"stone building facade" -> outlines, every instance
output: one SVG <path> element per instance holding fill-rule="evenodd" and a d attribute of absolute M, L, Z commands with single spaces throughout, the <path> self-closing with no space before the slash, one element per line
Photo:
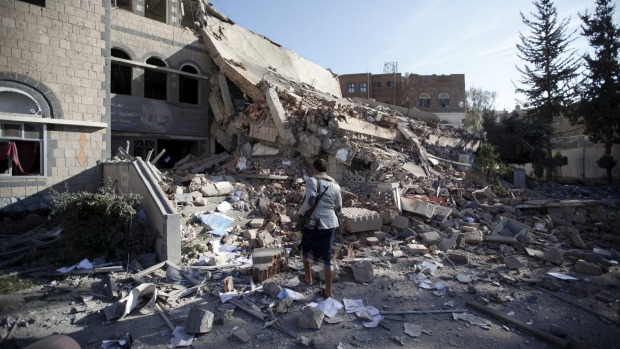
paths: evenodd
<path fill-rule="evenodd" d="M 50 189 L 77 191 L 84 190 L 92 191 L 101 186 L 103 180 L 100 167 L 97 163 L 113 156 L 119 146 L 125 147 L 129 141 L 131 155 L 144 156 L 151 149 L 157 153 L 165 148 L 167 153 L 161 158 L 171 163 L 190 153 L 201 155 L 213 150 L 208 133 L 209 119 L 207 74 L 211 63 L 204 46 L 193 31 L 181 25 L 188 22 L 180 0 L 105 0 L 97 1 L 55 0 L 0 0 L 0 210 L 7 211 L 33 210 L 41 207 Z"/>
<path fill-rule="evenodd" d="M 385 103 L 406 107 L 415 107 L 421 110 L 435 113 L 445 122 L 458 125 L 462 123 L 465 112 L 465 74 L 437 75 L 426 75 L 410 74 L 404 77 L 399 73 L 393 74 L 381 74 L 359 73 L 353 74 L 340 75 L 339 79 L 343 97 L 351 98 L 356 97 L 370 99 Z"/>

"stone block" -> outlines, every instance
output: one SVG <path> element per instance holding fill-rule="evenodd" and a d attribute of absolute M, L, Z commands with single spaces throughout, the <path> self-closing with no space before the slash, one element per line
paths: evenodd
<path fill-rule="evenodd" d="M 273 246 L 276 242 L 276 241 L 271 235 L 268 231 L 262 231 L 258 233 L 257 237 L 257 241 L 260 247 L 269 247 Z"/>
<path fill-rule="evenodd" d="M 212 184 L 209 184 L 202 186 L 200 189 L 201 194 L 206 197 L 211 197 L 218 196 L 218 191 L 216 187 Z"/>
<path fill-rule="evenodd" d="M 439 234 L 437 232 L 433 231 L 429 231 L 427 232 L 423 232 L 419 234 L 423 241 L 428 243 L 429 244 L 437 244 L 441 242 L 441 238 Z"/>
<path fill-rule="evenodd" d="M 353 274 L 356 281 L 362 283 L 371 283 L 374 279 L 374 272 L 372 264 L 370 261 L 365 260 L 356 263 L 352 265 Z"/>
<path fill-rule="evenodd" d="M 375 246 L 379 245 L 379 239 L 378 239 L 375 237 L 367 237 L 366 240 L 366 244 L 369 246 Z"/>
<path fill-rule="evenodd" d="M 507 268 L 511 270 L 514 270 L 519 269 L 524 267 L 524 265 L 514 256 L 508 256 L 504 258 L 504 262 Z"/>
<path fill-rule="evenodd" d="M 475 231 L 465 232 L 463 235 L 463 241 L 468 244 L 478 244 L 483 241 L 482 240 L 482 234 L 480 231 L 476 230 Z"/>
<path fill-rule="evenodd" d="M 373 236 L 379 240 L 380 241 L 382 241 L 386 239 L 387 235 L 387 233 L 382 231 L 375 231 L 374 233 L 373 231 Z"/>
<path fill-rule="evenodd" d="M 377 212 L 362 208 L 346 207 L 342 209 L 340 216 L 344 223 L 343 225 L 346 233 L 353 233 L 365 231 L 381 230 L 382 223 L 383 221 L 378 212 Z"/>
<path fill-rule="evenodd" d="M 279 213 L 278 216 L 278 218 L 281 224 L 290 224 L 291 222 L 291 220 L 289 216 L 288 215 Z"/>
<path fill-rule="evenodd" d="M 218 195 L 221 196 L 228 195 L 233 189 L 233 187 L 231 183 L 227 181 L 220 181 L 222 182 L 218 182 L 214 183 L 214 186 L 217 191 Z"/>
<path fill-rule="evenodd" d="M 313 329 L 317 330 L 320 329 L 322 323 L 324 318 L 324 313 L 314 307 L 306 306 L 302 311 L 299 318 L 299 327 L 306 329 Z"/>
<path fill-rule="evenodd" d="M 581 273 L 592 275 L 602 275 L 603 273 L 603 269 L 597 264 L 593 263 L 583 260 L 578 260 L 575 264 L 574 266 L 575 270 Z"/>
<path fill-rule="evenodd" d="M 267 198 L 259 198 L 258 203 L 259 210 L 264 217 L 269 217 L 270 213 L 270 207 L 271 201 Z"/>
<path fill-rule="evenodd" d="M 449 253 L 448 256 L 449 259 L 456 264 L 467 264 L 469 263 L 467 255 L 458 253 Z"/>
<path fill-rule="evenodd" d="M 418 199 L 412 198 L 414 199 L 405 198 L 401 197 L 401 202 L 402 210 L 416 214 L 422 216 L 426 218 L 432 218 L 435 212 L 435 205 Z"/>
<path fill-rule="evenodd" d="M 561 265 L 563 262 L 563 256 L 562 252 L 558 249 L 553 248 L 551 249 L 547 249 L 544 253 L 542 257 L 545 260 L 557 265 Z"/>
<path fill-rule="evenodd" d="M 273 281 L 271 281 L 263 283 L 263 292 L 273 298 L 277 298 L 278 295 L 282 289 L 282 287 L 277 284 L 277 283 Z"/>
<path fill-rule="evenodd" d="M 265 231 L 266 230 L 269 232 L 273 232 L 276 228 L 277 227 L 275 223 L 270 221 L 265 227 Z"/>
<path fill-rule="evenodd" d="M 232 333 L 233 337 L 239 341 L 243 343 L 249 343 L 251 340 L 251 338 L 247 332 L 243 329 L 238 329 Z"/>
<path fill-rule="evenodd" d="M 249 239 L 256 239 L 258 234 L 258 230 L 256 229 L 247 229 L 249 230 L 244 230 L 242 234 L 244 238 Z"/>
<path fill-rule="evenodd" d="M 409 218 L 404 216 L 396 216 L 392 221 L 392 222 L 391 226 L 397 229 L 402 230 L 408 227 L 409 225 Z"/>
<path fill-rule="evenodd" d="M 260 228 L 262 227 L 264 223 L 264 219 L 260 218 L 255 218 L 250 221 L 249 224 L 252 228 Z"/>
<path fill-rule="evenodd" d="M 190 311 L 185 323 L 185 331 L 191 334 L 206 333 L 211 332 L 214 318 L 214 314 L 212 312 L 198 308 L 194 307 L 189 310 Z"/>
<path fill-rule="evenodd" d="M 409 252 L 409 253 L 414 255 L 417 254 L 424 254 L 428 253 L 429 249 L 424 245 L 420 244 L 409 244 L 408 246 L 407 244 L 407 249 Z"/>

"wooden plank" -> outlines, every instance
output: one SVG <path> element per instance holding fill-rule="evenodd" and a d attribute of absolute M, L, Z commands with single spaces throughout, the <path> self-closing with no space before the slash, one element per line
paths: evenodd
<path fill-rule="evenodd" d="M 545 340 L 560 348 L 568 348 L 569 344 L 567 340 L 563 339 L 543 330 L 530 326 L 523 322 L 519 320 L 499 312 L 484 305 L 471 301 L 467 301 L 466 304 L 479 311 L 486 314 L 494 317 L 505 322 L 510 324 L 524 331 L 534 335 L 541 339 Z"/>
<path fill-rule="evenodd" d="M 139 278 L 140 278 L 157 270 L 163 267 L 166 263 L 165 261 L 156 264 L 138 273 L 134 274 L 133 275 Z"/>
<path fill-rule="evenodd" d="M 124 267 L 120 266 L 107 266 L 109 267 L 104 267 L 89 269 L 83 269 L 73 270 L 68 273 L 69 274 L 88 274 L 101 273 L 118 272 L 122 272 Z"/>
<path fill-rule="evenodd" d="M 166 264 L 179 272 L 182 276 L 195 285 L 200 285 L 204 282 L 195 278 L 181 269 L 181 268 L 174 263 L 166 260 Z"/>
<path fill-rule="evenodd" d="M 116 284 L 116 280 L 112 277 L 110 273 L 106 273 L 104 277 L 105 277 L 108 289 L 108 293 L 111 299 L 115 300 L 120 299 L 118 286 Z"/>

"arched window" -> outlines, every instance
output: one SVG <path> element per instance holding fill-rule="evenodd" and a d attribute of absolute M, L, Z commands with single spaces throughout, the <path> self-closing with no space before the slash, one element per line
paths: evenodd
<path fill-rule="evenodd" d="M 179 75 L 179 102 L 183 103 L 194 104 L 199 104 L 199 83 L 198 79 L 189 76 L 183 75 Z M 181 67 L 181 71 L 194 74 L 199 74 L 198 70 L 192 65 L 187 64 Z"/>
<path fill-rule="evenodd" d="M 132 73 L 132 68 L 129 66 L 117 63 L 118 62 L 112 62 L 111 67 L 111 93 L 118 94 L 127 95 L 131 95 Z M 131 60 L 131 58 L 127 53 L 120 49 L 116 48 L 112 48 L 111 52 L 111 56 L 114 57 L 129 60 Z"/>
<path fill-rule="evenodd" d="M 448 93 L 444 92 L 440 92 L 438 98 L 440 107 L 449 107 L 450 102 L 450 98 Z"/>
<path fill-rule="evenodd" d="M 46 124 L 32 123 L 17 121 L 5 121 L 0 118 L 0 177 L 25 176 L 42 176 L 46 173 L 44 163 Z M 43 117 L 41 108 L 37 102 L 25 92 L 14 89 L 0 87 L 0 116 L 4 114 L 39 118 Z"/>
<path fill-rule="evenodd" d="M 419 95 L 419 106 L 425 108 L 431 107 L 430 106 L 430 101 L 431 103 L 430 94 L 425 92 Z"/>
<path fill-rule="evenodd" d="M 167 98 L 167 74 L 163 72 L 157 71 L 151 69 L 145 68 L 144 75 L 144 97 L 153 99 L 166 100 Z M 146 63 L 152 65 L 160 67 L 167 67 L 164 61 L 155 57 L 151 57 L 146 60 Z"/>

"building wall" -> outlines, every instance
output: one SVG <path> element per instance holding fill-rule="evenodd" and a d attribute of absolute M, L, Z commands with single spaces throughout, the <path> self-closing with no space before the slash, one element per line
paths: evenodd
<path fill-rule="evenodd" d="M 359 74 L 348 74 L 339 76 L 340 83 L 343 97 L 348 98 L 356 97 L 370 99 L 374 99 L 379 102 L 405 106 L 415 107 L 421 110 L 436 113 L 451 123 L 461 120 L 465 112 L 465 74 L 439 75 L 422 75 L 412 74 L 403 78 L 400 73 L 394 74 L 379 74 L 361 73 Z M 426 107 L 419 104 L 419 98 L 422 93 L 428 93 L 430 97 L 430 105 Z M 438 99 L 441 92 L 448 94 L 450 102 L 448 106 L 441 106 Z M 359 87 L 361 83 L 368 83 L 369 89 L 367 93 L 361 92 Z M 354 84 L 354 92 L 349 92 L 349 84 Z M 393 87 L 387 87 L 388 81 L 393 82 Z"/>
<path fill-rule="evenodd" d="M 58 119 L 71 125 L 46 124 L 43 155 L 46 168 L 43 176 L 31 177 L 26 176 L 0 177 L 0 209 L 11 210 L 37 209 L 50 187 L 60 190 L 93 190 L 101 184 L 101 173 L 96 161 L 110 157 L 110 150 L 107 145 L 109 138 L 109 127 L 100 125 L 108 122 L 108 109 L 106 89 L 109 63 L 105 54 L 109 48 L 109 1 L 89 1 L 47 0 L 43 7 L 16 0 L 2 0 L 0 4 L 0 89 L 11 89 L 28 95 L 37 102 L 42 110 L 39 115 L 18 114 L 17 118 L 31 117 L 45 123 Z M 0 113 L 0 122 L 6 122 L 7 113 Z"/>
<path fill-rule="evenodd" d="M 404 94 L 409 97 L 411 105 L 425 111 L 437 113 L 464 113 L 465 95 L 465 78 L 464 74 L 441 75 L 424 75 L 410 74 L 406 80 L 406 84 Z M 440 106 L 438 98 L 441 92 L 449 93 L 450 101 L 449 106 L 445 107 Z M 429 107 L 423 107 L 419 105 L 419 96 L 423 93 L 428 93 L 431 99 Z"/>

